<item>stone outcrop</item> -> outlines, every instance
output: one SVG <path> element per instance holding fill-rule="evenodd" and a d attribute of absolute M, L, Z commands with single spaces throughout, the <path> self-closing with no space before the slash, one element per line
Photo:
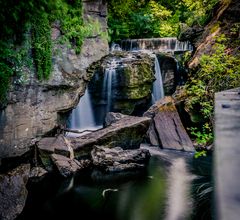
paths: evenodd
<path fill-rule="evenodd" d="M 93 150 L 91 152 L 91 156 L 93 163 L 94 166 L 108 172 L 117 172 L 129 170 L 133 170 L 141 168 L 144 168 L 150 157 L 150 155 L 149 151 L 144 149 L 128 150 L 123 150 L 122 148 L 118 147 L 112 148 L 110 149 L 104 146 L 95 146 Z"/>
<path fill-rule="evenodd" d="M 211 54 L 214 50 L 214 45 L 216 41 L 216 37 L 222 34 L 231 39 L 230 45 L 228 45 L 229 54 L 230 53 L 234 54 L 239 53 L 239 47 L 237 47 L 239 38 L 240 37 L 239 24 L 240 2 L 237 0 L 230 0 L 228 1 L 222 1 L 218 4 L 218 8 L 214 11 L 214 15 L 208 25 L 206 25 L 201 35 L 197 39 L 194 43 L 196 50 L 193 56 L 188 65 L 191 68 L 195 68 L 199 63 L 199 58 L 204 54 Z M 189 40 L 195 38 L 189 34 L 188 34 Z M 185 41 L 186 39 L 187 34 L 185 34 Z"/>
<path fill-rule="evenodd" d="M 146 106 L 149 101 L 151 101 L 151 92 L 152 84 L 155 78 L 154 75 L 154 60 L 149 54 L 141 53 L 142 52 L 134 53 L 118 51 L 112 53 L 108 56 L 103 59 L 102 60 L 93 79 L 93 83 L 90 82 L 89 86 L 89 90 L 91 94 L 92 99 L 95 106 L 103 105 L 103 104 L 107 105 L 107 99 L 109 91 L 107 91 L 107 86 L 104 87 L 104 81 L 108 81 L 107 76 L 108 73 L 107 68 L 116 73 L 111 73 L 112 75 L 111 93 L 112 101 L 111 111 L 118 112 L 125 114 L 131 114 L 138 109 L 142 108 L 142 106 Z"/>
<path fill-rule="evenodd" d="M 108 45 L 107 40 L 96 35 L 84 40 L 81 53 L 77 55 L 74 50 L 67 47 L 67 45 L 57 45 L 54 43 L 53 71 L 49 80 L 45 81 L 39 81 L 35 78 L 36 74 L 33 70 L 27 69 L 25 79 L 15 79 L 8 96 L 8 102 L 5 108 L 0 111 L 0 158 L 19 156 L 27 152 L 34 138 L 42 135 L 54 129 L 60 123 L 61 113 L 68 111 L 76 105 L 80 96 L 84 94 L 86 84 L 90 79 L 93 74 L 86 70 L 92 63 L 100 59 L 108 53 Z M 103 31 L 106 31 L 106 15 L 107 9 L 106 1 L 102 0 L 83 1 L 84 14 L 86 20 L 89 16 L 98 20 L 102 27 Z M 61 34 L 58 24 L 53 24 L 52 29 L 52 40 L 57 41 Z"/>
<path fill-rule="evenodd" d="M 182 123 L 174 103 L 174 100 L 170 97 L 166 97 L 159 101 L 149 109 L 149 111 L 145 113 L 145 116 L 151 117 L 153 120 L 149 130 L 148 131 L 148 136 L 152 145 L 157 145 L 161 147 L 161 148 L 188 151 L 194 151 L 193 145 L 191 140 L 188 135 Z"/>
<path fill-rule="evenodd" d="M 107 127 L 88 134 L 82 136 L 77 138 L 68 137 L 68 140 L 71 144 L 75 154 L 75 157 L 88 156 L 93 148 L 94 145 L 101 145 L 110 147 L 121 147 L 124 149 L 129 149 L 138 148 L 144 137 L 149 127 L 151 119 L 146 117 L 142 117 L 126 116 Z"/>
<path fill-rule="evenodd" d="M 30 166 L 29 164 L 25 164 L 18 167 L 4 175 L 5 174 L 0 174 L 0 219 L 3 220 L 14 220 L 22 211 L 25 205 L 28 193 L 26 187 L 30 170 Z"/>

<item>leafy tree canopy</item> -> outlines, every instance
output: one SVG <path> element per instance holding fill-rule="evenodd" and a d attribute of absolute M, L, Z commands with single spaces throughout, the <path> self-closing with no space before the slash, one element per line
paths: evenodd
<path fill-rule="evenodd" d="M 138 1 L 136 0 L 109 0 L 108 6 L 109 8 L 109 15 L 108 20 L 110 31 L 111 40 L 115 41 L 126 38 L 138 38 L 161 37 L 177 36 L 179 33 L 179 26 L 183 23 L 188 26 L 195 25 L 203 26 L 211 16 L 211 9 L 217 4 L 219 0 L 145 0 Z"/>

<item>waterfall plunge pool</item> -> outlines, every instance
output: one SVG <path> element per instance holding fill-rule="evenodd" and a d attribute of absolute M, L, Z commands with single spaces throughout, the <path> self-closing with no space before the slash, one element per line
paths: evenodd
<path fill-rule="evenodd" d="M 155 148 L 150 148 L 152 156 L 146 169 L 141 171 L 106 174 L 96 170 L 91 170 L 79 173 L 72 178 L 64 179 L 54 174 L 50 174 L 38 182 L 29 182 L 27 187 L 29 192 L 25 208 L 17 220 L 68 219 L 68 220 L 79 219 L 132 220 L 154 220 L 205 219 L 211 219 L 211 212 L 210 203 L 211 189 L 205 189 L 206 184 L 211 186 L 210 181 L 211 158 L 200 158 L 197 162 L 193 159 L 192 154 Z M 203 190 L 208 190 L 206 194 Z"/>

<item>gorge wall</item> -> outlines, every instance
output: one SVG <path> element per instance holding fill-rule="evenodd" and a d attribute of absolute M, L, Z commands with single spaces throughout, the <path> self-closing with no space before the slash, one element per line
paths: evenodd
<path fill-rule="evenodd" d="M 228 52 L 234 55 L 239 54 L 239 44 L 238 40 L 240 36 L 240 21 L 239 17 L 240 9 L 240 2 L 237 0 L 224 0 L 219 3 L 213 13 L 213 17 L 209 23 L 203 29 L 198 27 L 194 27 L 187 30 L 180 35 L 180 40 L 187 40 L 191 41 L 194 45 L 196 49 L 194 54 L 191 59 L 188 65 L 190 68 L 194 68 L 198 66 L 200 57 L 204 54 L 211 54 L 213 51 L 213 47 L 216 41 L 216 37 L 223 34 L 229 39 L 228 46 Z"/>
<path fill-rule="evenodd" d="M 53 70 L 49 80 L 45 81 L 38 81 L 36 75 L 36 71 L 32 70 L 26 69 L 27 73 L 23 81 L 16 77 L 11 86 L 7 99 L 6 107 L 0 111 L 0 163 L 2 158 L 19 156 L 27 152 L 29 148 L 34 142 L 35 138 L 43 135 L 54 129 L 59 123 L 60 118 L 58 114 L 68 111 L 76 105 L 80 96 L 84 94 L 86 84 L 90 79 L 92 74 L 86 70 L 92 63 L 100 59 L 107 54 L 109 49 L 107 39 L 103 39 L 100 35 L 96 35 L 86 38 L 83 43 L 81 52 L 78 56 L 74 50 L 64 45 L 56 43 L 61 34 L 57 21 L 52 27 L 52 41 L 55 42 L 53 50 L 53 55 L 52 59 L 53 65 Z M 83 15 L 85 20 L 90 18 L 98 20 L 103 31 L 107 31 L 107 23 L 106 19 L 107 13 L 107 5 L 105 0 L 84 0 L 83 5 L 84 12 Z M 30 33 L 27 37 L 30 38 Z"/>

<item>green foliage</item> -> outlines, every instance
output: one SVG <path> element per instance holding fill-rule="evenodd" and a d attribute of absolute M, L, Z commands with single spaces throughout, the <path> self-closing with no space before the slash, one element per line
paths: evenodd
<path fill-rule="evenodd" d="M 60 24 L 62 36 L 59 42 L 68 43 L 71 47 L 75 48 L 76 53 L 80 53 L 84 38 L 95 35 L 99 35 L 102 37 L 107 38 L 106 33 L 102 33 L 101 26 L 98 21 L 89 19 L 89 21 L 85 23 L 83 22 L 82 13 L 82 0 L 23 0 L 19 1 L 11 0 L 6 1 L 0 1 L 0 85 L 0 102 L 3 103 L 6 99 L 6 95 L 9 85 L 12 80 L 12 77 L 17 76 L 21 79 L 21 74 L 25 74 L 23 66 L 31 67 L 32 63 L 28 61 L 30 60 L 31 48 L 32 46 L 34 62 L 36 67 L 38 79 L 42 80 L 49 78 L 51 72 L 52 66 L 51 58 L 52 56 L 51 23 L 57 20 Z M 21 45 L 26 41 L 24 35 L 30 28 L 31 30 L 32 39 L 29 51 L 24 51 L 25 46 Z"/>
<path fill-rule="evenodd" d="M 209 1 L 203 0 L 182 0 L 183 4 L 185 8 L 183 15 L 185 22 L 188 26 L 197 25 L 203 26 L 209 19 L 211 16 L 211 11 L 215 5 L 220 1 L 218 0 L 207 0 Z"/>
<path fill-rule="evenodd" d="M 38 78 L 38 79 L 42 80 L 43 79 L 48 79 L 50 75 L 52 68 L 52 60 L 51 62 L 52 54 L 51 31 L 51 28 L 49 23 L 48 16 L 46 13 L 42 13 L 38 18 L 38 19 L 34 20 L 32 27 L 33 54 L 34 60 L 36 67 Z"/>
<path fill-rule="evenodd" d="M 213 47 L 214 53 L 206 55 L 207 54 L 201 55 L 199 69 L 192 75 L 189 81 L 185 86 L 187 97 L 186 103 L 186 108 L 188 112 L 192 113 L 194 112 L 201 116 L 201 123 L 208 123 L 203 126 L 203 129 L 198 131 L 194 130 L 192 134 L 196 136 L 197 140 L 200 144 L 205 144 L 209 143 L 208 139 L 212 139 L 213 114 L 214 98 L 214 93 L 224 90 L 234 88 L 240 86 L 240 56 L 231 54 L 232 48 L 231 50 L 228 46 L 229 41 L 223 34 L 215 39 L 215 43 Z"/>
<path fill-rule="evenodd" d="M 204 150 L 200 151 L 196 151 L 194 155 L 194 159 L 195 157 L 196 159 L 203 156 L 206 157 L 207 156 L 207 152 Z"/>
<path fill-rule="evenodd" d="M 117 41 L 126 38 L 137 38 L 160 37 L 167 37 L 178 36 L 180 29 L 180 25 L 185 24 L 185 26 L 200 25 L 204 25 L 211 16 L 211 11 L 215 5 L 220 1 L 218 0 L 165 0 L 143 0 L 139 1 L 135 0 L 110 0 L 108 5 L 109 11 L 108 20 L 110 31 L 109 33 L 112 41 Z"/>
<path fill-rule="evenodd" d="M 205 123 L 202 128 L 201 131 L 197 128 L 195 127 L 190 128 L 191 132 L 190 132 L 193 137 L 195 137 L 196 141 L 196 143 L 200 146 L 206 146 L 207 144 L 211 144 L 213 140 L 213 134 L 211 126 L 210 127 L 209 123 Z"/>

